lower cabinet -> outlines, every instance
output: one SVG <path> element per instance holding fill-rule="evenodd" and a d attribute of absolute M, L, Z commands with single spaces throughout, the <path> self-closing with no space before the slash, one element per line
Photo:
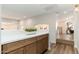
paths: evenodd
<path fill-rule="evenodd" d="M 3 53 L 1 54 L 38 54 L 42 53 L 46 50 L 48 49 L 48 34 L 43 35 L 39 36 L 29 39 L 25 39 L 27 40 L 23 41 L 24 40 L 20 41 L 14 42 L 3 45 L 2 44 L 2 49 Z"/>

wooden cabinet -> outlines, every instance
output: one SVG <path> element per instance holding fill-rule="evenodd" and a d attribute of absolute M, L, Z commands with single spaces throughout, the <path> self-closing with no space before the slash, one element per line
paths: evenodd
<path fill-rule="evenodd" d="M 35 37 L 31 38 L 18 41 L 9 43 L 7 44 L 2 45 L 2 49 L 1 49 L 3 54 L 39 54 L 44 52 L 44 51 L 48 49 L 48 34 L 44 34 L 46 35 L 42 35 Z"/>

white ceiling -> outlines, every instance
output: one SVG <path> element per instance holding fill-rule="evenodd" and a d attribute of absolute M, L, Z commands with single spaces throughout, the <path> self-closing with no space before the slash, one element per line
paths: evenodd
<path fill-rule="evenodd" d="M 49 13 L 53 12 L 51 13 L 57 13 L 61 14 L 66 13 L 68 14 L 73 12 L 73 5 L 68 4 L 70 5 L 66 4 L 3 4 L 2 7 L 2 17 L 8 17 L 19 18 L 17 19 L 22 18 L 26 16 L 26 18 L 35 16 L 43 14 Z"/>

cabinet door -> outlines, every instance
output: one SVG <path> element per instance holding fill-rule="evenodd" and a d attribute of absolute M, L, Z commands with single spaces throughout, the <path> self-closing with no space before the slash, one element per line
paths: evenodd
<path fill-rule="evenodd" d="M 17 49 L 13 51 L 8 53 L 9 54 L 23 54 L 24 53 L 23 48 L 18 48 L 20 49 Z"/>
<path fill-rule="evenodd" d="M 35 42 L 33 43 L 32 43 L 24 47 L 24 53 L 27 54 L 36 54 L 36 42 Z"/>
<path fill-rule="evenodd" d="M 37 54 L 39 54 L 43 52 L 43 41 L 42 40 L 38 40 L 37 43 Z"/>
<path fill-rule="evenodd" d="M 44 36 L 46 35 L 42 36 L 40 36 L 38 37 L 37 46 L 37 51 L 38 55 L 39 53 L 43 53 L 47 48 L 48 50 L 48 35 Z"/>
<path fill-rule="evenodd" d="M 46 38 L 43 38 L 43 50 L 44 52 L 47 48 L 48 50 L 48 37 L 44 37 Z"/>

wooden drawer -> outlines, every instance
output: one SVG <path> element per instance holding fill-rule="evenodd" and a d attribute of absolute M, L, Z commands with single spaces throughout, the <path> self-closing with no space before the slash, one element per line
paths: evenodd
<path fill-rule="evenodd" d="M 37 41 L 37 37 L 32 37 L 34 38 L 31 38 L 24 40 L 25 45 L 27 45 Z"/>
<path fill-rule="evenodd" d="M 24 48 L 20 48 L 18 49 L 17 49 L 6 54 L 23 54 L 24 52 Z"/>

